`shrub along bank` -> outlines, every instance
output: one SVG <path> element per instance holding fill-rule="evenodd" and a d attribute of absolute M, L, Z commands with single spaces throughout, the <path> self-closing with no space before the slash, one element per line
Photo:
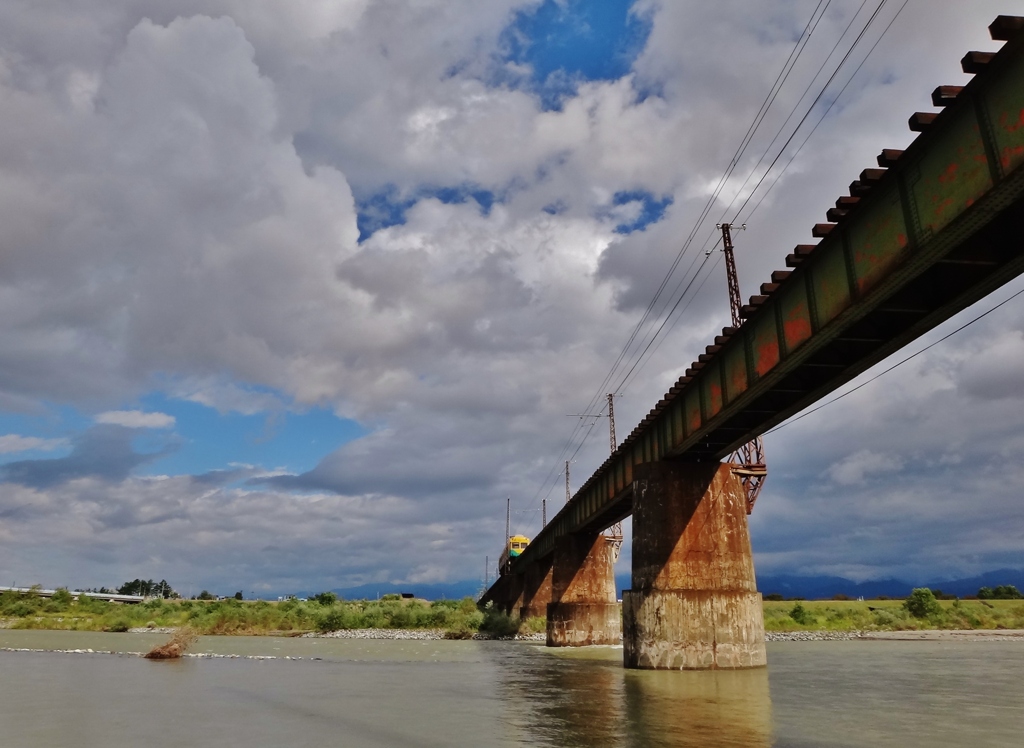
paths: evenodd
<path fill-rule="evenodd" d="M 929 589 L 916 590 L 905 600 L 867 601 L 764 601 L 764 625 L 767 631 L 893 631 L 939 629 L 960 630 L 985 629 L 1024 629 L 1024 602 L 1017 600 L 937 600 Z"/>
<path fill-rule="evenodd" d="M 214 601 L 153 599 L 137 605 L 119 605 L 87 598 L 75 600 L 70 593 L 60 592 L 52 598 L 11 592 L 0 594 L 0 626 L 23 629 L 126 631 L 132 628 L 189 626 L 199 634 L 258 635 L 277 633 L 376 628 L 399 629 L 442 629 L 454 638 L 467 637 L 479 631 L 496 636 L 544 632 L 544 618 L 520 620 L 490 608 L 481 612 L 473 599 L 427 601 L 394 599 L 391 595 L 375 601 L 343 601 L 328 593 L 307 601 L 290 599 L 279 602 L 227 600 Z M 764 618 L 767 631 L 819 631 L 957 629 L 1024 629 L 1024 601 L 1011 599 L 937 600 L 930 590 L 915 590 L 907 600 L 865 601 L 764 601 Z"/>
<path fill-rule="evenodd" d="M 305 601 L 292 598 L 280 602 L 227 600 L 212 601 L 152 599 L 137 605 L 120 605 L 84 597 L 75 601 L 70 593 L 60 592 L 51 599 L 32 594 L 0 593 L 0 617 L 9 628 L 29 629 L 104 631 L 126 631 L 132 628 L 189 626 L 201 635 L 261 635 L 273 632 L 298 632 L 369 628 L 417 629 L 441 629 L 457 633 L 472 633 L 478 631 L 485 618 L 473 599 L 426 601 L 393 599 L 390 595 L 378 601 L 342 601 L 331 595 Z"/>

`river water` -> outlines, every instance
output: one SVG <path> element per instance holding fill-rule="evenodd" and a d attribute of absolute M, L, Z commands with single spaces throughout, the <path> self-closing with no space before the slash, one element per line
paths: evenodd
<path fill-rule="evenodd" d="M 623 670 L 620 648 L 553 650 L 531 643 L 203 637 L 192 651 L 226 654 L 275 656 L 280 659 L 191 659 L 157 662 L 131 656 L 0 651 L 0 746 L 7 748 L 243 746 L 305 747 L 580 746 L 717 746 L 798 748 L 864 746 L 1024 746 L 1024 641 L 958 642 L 859 641 L 768 643 L 768 669 L 734 672 L 655 672 Z M 160 635 L 0 630 L 0 648 L 143 651 L 167 638 Z"/>

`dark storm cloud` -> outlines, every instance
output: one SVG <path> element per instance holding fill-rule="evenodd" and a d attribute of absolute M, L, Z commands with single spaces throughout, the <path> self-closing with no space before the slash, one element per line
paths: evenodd
<path fill-rule="evenodd" d="M 98 425 L 75 437 L 72 442 L 72 451 L 68 456 L 59 458 L 16 461 L 0 466 L 0 480 L 38 489 L 43 489 L 77 479 L 89 477 L 112 482 L 124 481 L 134 469 L 171 453 L 176 447 L 172 444 L 154 453 L 140 453 L 133 450 L 132 441 L 138 434 L 137 430 L 111 425 Z"/>

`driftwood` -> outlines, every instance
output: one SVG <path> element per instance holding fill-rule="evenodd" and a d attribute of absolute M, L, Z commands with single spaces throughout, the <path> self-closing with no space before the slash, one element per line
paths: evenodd
<path fill-rule="evenodd" d="M 154 647 L 151 651 L 143 656 L 148 659 L 176 659 L 182 657 L 189 648 L 198 640 L 198 636 L 194 630 L 188 627 L 184 627 L 176 630 L 169 641 L 165 644 Z"/>

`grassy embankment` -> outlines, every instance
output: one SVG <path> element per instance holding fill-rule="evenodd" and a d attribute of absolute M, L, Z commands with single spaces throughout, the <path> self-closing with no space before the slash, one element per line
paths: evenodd
<path fill-rule="evenodd" d="M 154 599 L 138 605 L 119 605 L 88 599 L 73 601 L 68 594 L 49 599 L 15 593 L 0 594 L 0 625 L 17 629 L 104 631 L 126 631 L 130 628 L 188 626 L 202 635 L 258 635 L 370 628 L 411 629 L 442 629 L 454 638 L 467 637 L 480 630 L 501 636 L 517 632 L 543 632 L 543 618 L 522 621 L 492 611 L 480 612 L 471 598 L 430 602 L 410 600 L 304 602 L 293 599 L 280 602 L 223 600 L 214 601 Z M 1024 629 L 1024 600 L 988 600 L 936 601 L 924 616 L 914 616 L 900 600 L 880 601 L 764 601 L 765 628 L 769 631 L 808 631 L 962 629 Z"/>
<path fill-rule="evenodd" d="M 90 631 L 126 631 L 131 628 L 188 626 L 201 635 L 265 635 L 273 632 L 290 633 L 369 628 L 414 629 L 443 629 L 455 637 L 468 636 L 480 629 L 485 617 L 472 599 L 436 601 L 432 603 L 416 600 L 332 601 L 327 604 L 291 599 L 280 602 L 223 600 L 215 601 L 153 599 L 137 605 L 119 605 L 87 598 L 74 601 L 69 594 L 48 599 L 29 594 L 0 593 L 0 619 L 6 627 L 17 629 L 75 630 Z"/>
<path fill-rule="evenodd" d="M 908 611 L 903 600 L 879 601 L 764 601 L 764 622 L 767 631 L 895 631 L 937 629 L 1024 629 L 1024 600 L 969 600 L 935 601 L 937 606 L 920 618 Z"/>

